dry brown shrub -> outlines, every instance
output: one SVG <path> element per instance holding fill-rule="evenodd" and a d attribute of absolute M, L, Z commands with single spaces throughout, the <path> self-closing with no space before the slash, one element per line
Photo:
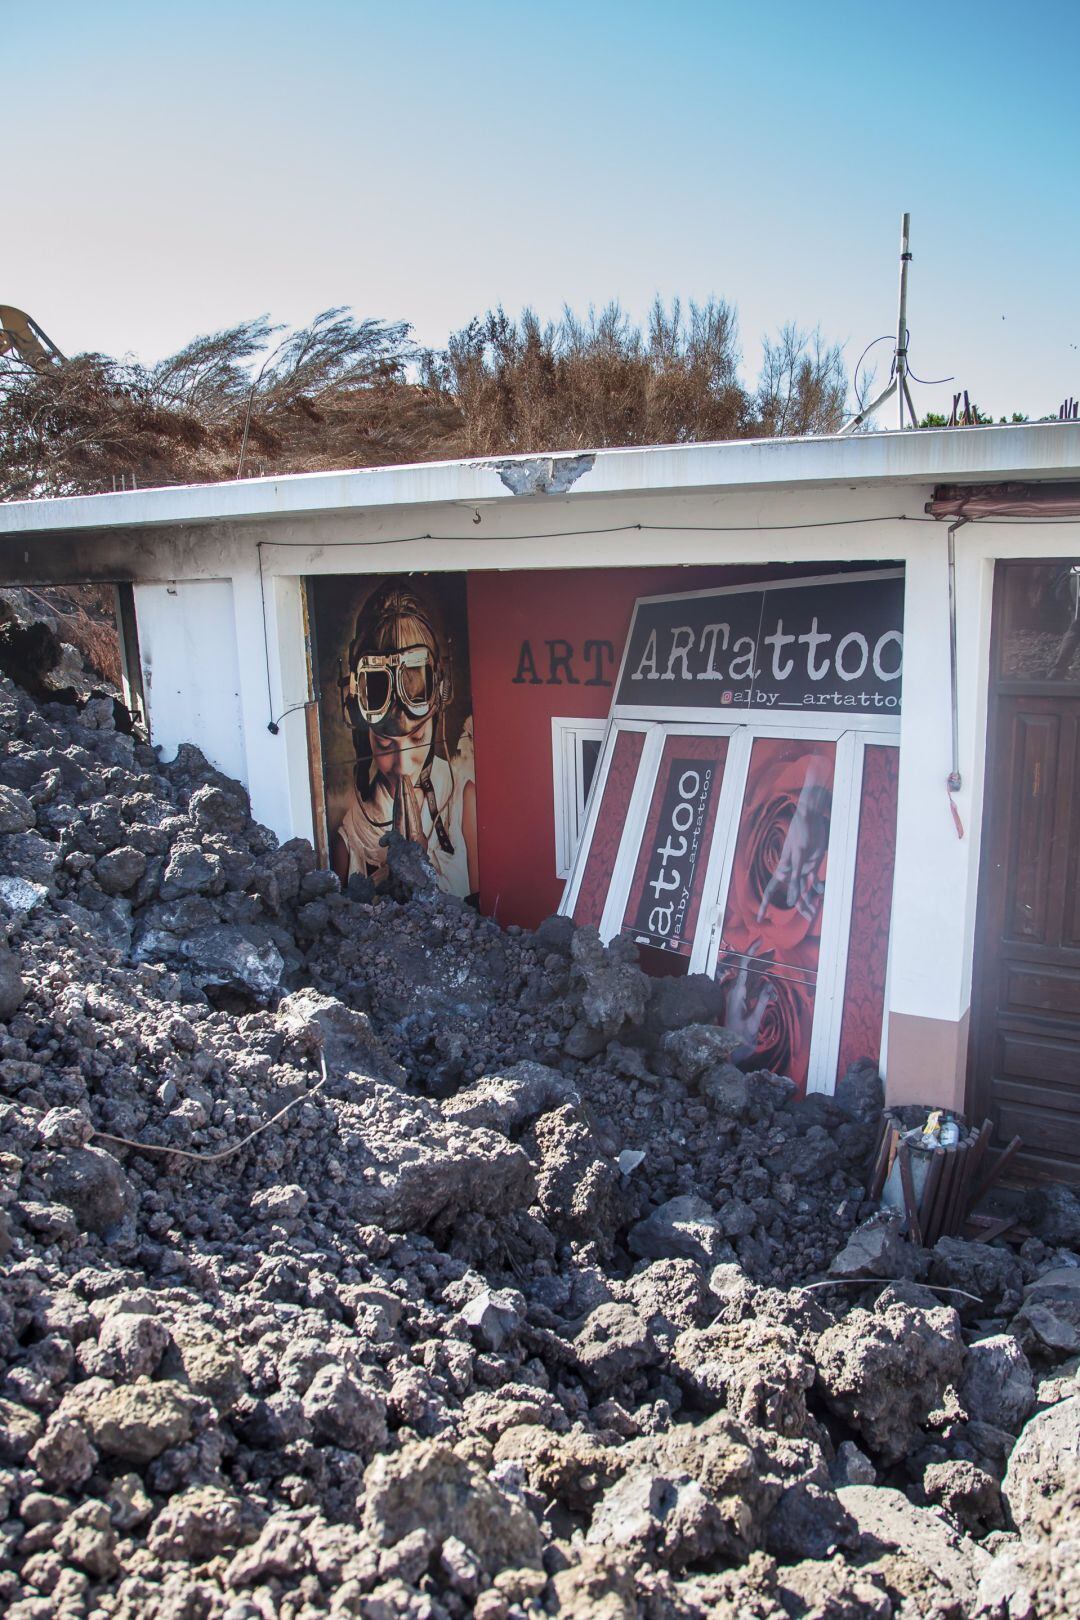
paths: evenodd
<path fill-rule="evenodd" d="M 484 455 L 831 432 L 840 424 L 847 385 L 839 349 L 789 325 L 765 345 L 761 377 L 753 390 L 741 381 L 737 319 L 730 305 L 714 299 L 702 306 L 656 303 L 643 329 L 614 304 L 581 318 L 569 311 L 545 326 L 529 311 L 514 321 L 500 308 L 474 320 L 437 353 L 415 350 L 406 324 L 355 319 L 347 310 L 331 309 L 271 347 L 279 332 L 263 317 L 197 339 L 153 369 L 90 354 L 36 371 L 9 357 L 0 358 L 0 498 L 12 499 L 217 480 L 256 476 Z"/>

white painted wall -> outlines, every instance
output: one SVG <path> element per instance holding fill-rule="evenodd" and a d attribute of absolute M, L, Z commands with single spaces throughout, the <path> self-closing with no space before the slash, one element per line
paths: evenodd
<path fill-rule="evenodd" d="M 248 763 L 242 707 L 239 650 L 232 581 L 218 579 L 137 585 L 134 592 L 145 697 L 153 742 L 161 746 L 164 760 L 174 759 L 178 746 L 185 741 L 196 742 L 213 766 L 248 785 Z"/>

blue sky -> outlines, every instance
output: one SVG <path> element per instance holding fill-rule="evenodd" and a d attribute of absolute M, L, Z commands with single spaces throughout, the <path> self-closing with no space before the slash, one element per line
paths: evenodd
<path fill-rule="evenodd" d="M 738 308 L 747 373 L 755 372 L 761 335 L 791 318 L 845 344 L 849 363 L 894 322 L 898 216 L 912 211 L 911 364 L 925 378 L 953 373 L 986 410 L 1043 414 L 1080 389 L 1080 228 L 1075 125 L 1080 63 L 1080 0 L 912 0 L 905 7 L 834 0 L 519 3 L 341 0 L 0 0 L 5 69 L 0 121 L 6 198 L 0 300 L 30 310 L 65 352 L 92 348 L 154 360 L 196 334 L 260 312 L 296 323 L 333 304 L 350 304 L 358 314 L 412 320 L 419 340 L 433 344 L 492 304 L 549 315 L 616 297 L 637 317 L 655 296 L 728 297 Z M 947 402 L 952 385 L 916 391 L 920 410 Z"/>

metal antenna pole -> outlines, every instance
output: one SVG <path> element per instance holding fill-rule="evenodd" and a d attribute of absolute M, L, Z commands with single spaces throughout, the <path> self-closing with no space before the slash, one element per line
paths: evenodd
<path fill-rule="evenodd" d="M 898 426 L 903 430 L 905 403 L 910 414 L 912 428 L 917 426 L 917 418 L 911 398 L 907 380 L 908 362 L 907 293 L 908 268 L 912 258 L 909 244 L 910 230 L 910 214 L 905 212 L 902 217 L 901 236 L 898 327 L 895 355 L 895 372 L 898 402 Z"/>
<path fill-rule="evenodd" d="M 910 214 L 904 213 L 902 217 L 900 261 L 899 303 L 896 344 L 889 381 L 879 394 L 839 431 L 841 436 L 852 433 L 896 393 L 898 401 L 898 425 L 902 430 L 905 425 L 905 404 L 910 417 L 911 427 L 917 426 L 917 418 L 909 387 L 907 356 L 908 352 L 907 301 L 908 266 L 913 258 L 909 246 L 910 226 Z"/>

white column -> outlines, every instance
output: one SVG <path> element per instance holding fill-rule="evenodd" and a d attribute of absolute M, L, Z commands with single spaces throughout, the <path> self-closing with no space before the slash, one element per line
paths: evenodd
<path fill-rule="evenodd" d="M 970 995 L 970 944 L 978 878 L 978 827 L 973 824 L 982 798 L 976 783 L 974 792 L 975 695 L 980 675 L 970 642 L 959 650 L 967 659 L 961 694 L 960 766 L 964 784 L 955 801 L 966 835 L 960 839 L 950 810 L 946 783 L 951 767 L 951 719 L 947 537 L 945 526 L 924 529 L 907 555 L 905 591 L 905 651 L 896 860 L 891 935 L 886 1093 L 892 1101 L 917 1101 L 962 1108 Z"/>

